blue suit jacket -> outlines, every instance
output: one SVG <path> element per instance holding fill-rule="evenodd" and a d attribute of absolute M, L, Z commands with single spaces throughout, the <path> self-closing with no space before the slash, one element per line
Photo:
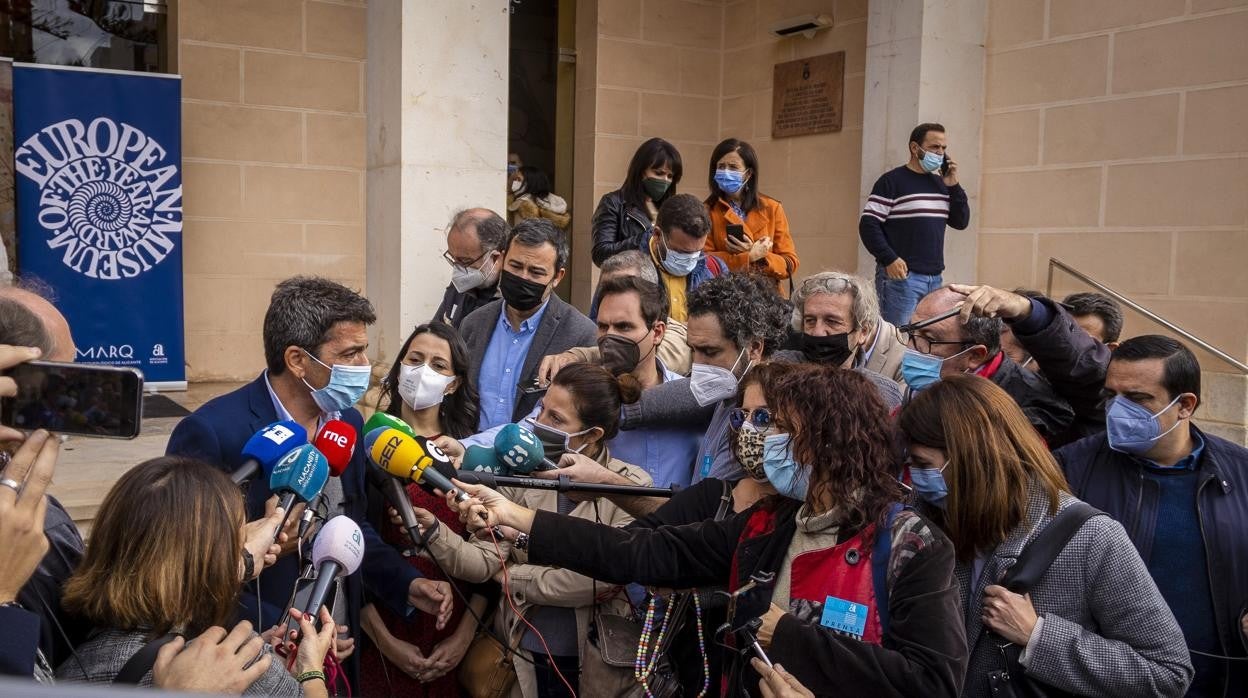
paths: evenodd
<path fill-rule="evenodd" d="M 246 441 L 260 429 L 279 420 L 263 374 L 257 380 L 232 392 L 213 399 L 182 420 L 174 430 L 168 443 L 166 454 L 198 458 L 231 473 L 244 461 L 241 453 Z M 402 617 L 408 610 L 408 589 L 412 580 L 422 575 L 378 535 L 366 518 L 367 492 L 365 475 L 368 464 L 360 436 L 350 464 L 341 476 L 345 512 L 360 525 L 365 538 L 365 555 L 360 570 L 346 578 L 344 589 L 348 604 L 348 620 L 353 638 L 361 638 L 360 613 L 364 590 Z M 258 606 L 261 612 L 262 630 L 275 624 L 284 612 L 302 565 L 295 555 L 287 555 L 271 567 L 265 569 L 257 581 L 247 584 L 243 594 L 244 618 L 255 622 Z M 262 475 L 251 482 L 246 496 L 248 521 L 263 516 L 265 503 L 272 495 L 267 479 Z M 352 426 L 358 434 L 364 423 L 358 411 L 350 409 L 339 417 Z"/>

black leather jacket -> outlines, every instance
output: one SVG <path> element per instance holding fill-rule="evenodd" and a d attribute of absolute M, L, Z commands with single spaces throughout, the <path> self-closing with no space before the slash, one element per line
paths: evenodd
<path fill-rule="evenodd" d="M 604 261 L 615 254 L 629 250 L 640 250 L 647 235 L 652 227 L 647 213 L 625 205 L 620 189 L 605 194 L 600 200 L 592 220 L 592 261 L 597 266 L 601 266 Z"/>

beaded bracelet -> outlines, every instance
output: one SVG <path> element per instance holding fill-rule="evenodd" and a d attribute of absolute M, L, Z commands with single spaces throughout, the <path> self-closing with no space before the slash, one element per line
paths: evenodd
<path fill-rule="evenodd" d="M 319 679 L 326 682 L 326 676 L 324 672 L 320 670 L 313 670 L 311 671 L 306 671 L 300 674 L 296 678 L 297 682 L 301 684 L 307 681 L 315 679 Z"/>

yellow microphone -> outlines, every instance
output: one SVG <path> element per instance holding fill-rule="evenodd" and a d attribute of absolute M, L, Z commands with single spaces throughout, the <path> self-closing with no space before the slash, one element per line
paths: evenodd
<path fill-rule="evenodd" d="M 366 436 L 366 444 L 371 460 L 385 471 L 399 478 L 441 490 L 445 493 L 456 489 L 449 479 L 437 469 L 437 464 L 450 465 L 451 461 L 435 444 L 425 438 L 408 434 L 394 428 L 376 429 Z M 456 496 L 457 501 L 467 500 L 470 496 L 460 490 Z"/>

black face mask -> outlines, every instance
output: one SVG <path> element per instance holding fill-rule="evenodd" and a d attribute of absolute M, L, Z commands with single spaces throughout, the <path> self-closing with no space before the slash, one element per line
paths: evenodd
<path fill-rule="evenodd" d="M 641 360 L 641 353 L 638 342 L 634 342 L 621 335 L 614 335 L 608 334 L 598 339 L 597 344 L 600 350 L 602 366 L 616 376 L 633 371 Z"/>
<path fill-rule="evenodd" d="M 540 305 L 544 299 L 547 285 L 525 279 L 508 271 L 503 270 L 499 286 L 506 304 L 518 311 L 523 312 L 534 309 Z"/>
<path fill-rule="evenodd" d="M 808 361 L 820 364 L 839 366 L 843 364 L 853 352 L 849 344 L 849 333 L 843 333 L 824 336 L 814 336 L 803 333 L 800 342 L 802 352 Z"/>

